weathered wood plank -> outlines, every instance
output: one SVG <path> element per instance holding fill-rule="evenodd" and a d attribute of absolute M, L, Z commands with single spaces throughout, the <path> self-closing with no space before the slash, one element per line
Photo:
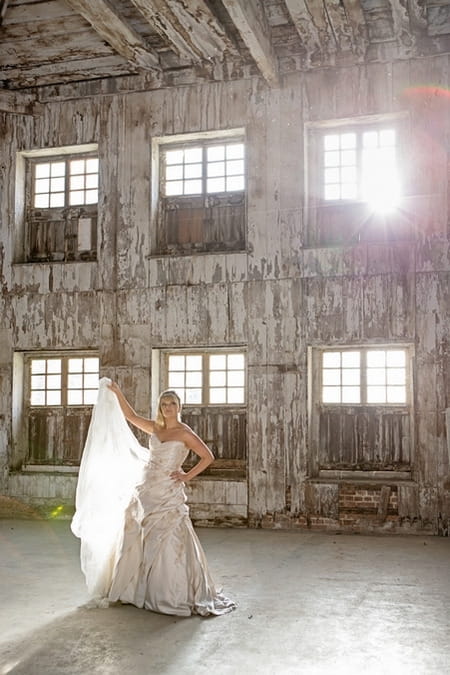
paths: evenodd
<path fill-rule="evenodd" d="M 158 56 L 151 50 L 139 34 L 128 24 L 121 17 L 109 0 L 97 0 L 94 4 L 86 0 L 67 0 L 68 4 L 76 11 L 80 13 L 92 26 L 97 33 L 104 39 L 122 56 L 143 69 L 156 70 L 160 69 Z"/>
<path fill-rule="evenodd" d="M 223 3 L 264 78 L 270 85 L 276 87 L 279 83 L 277 62 L 272 46 L 268 38 L 268 28 L 264 12 L 259 0 L 223 0 Z"/>

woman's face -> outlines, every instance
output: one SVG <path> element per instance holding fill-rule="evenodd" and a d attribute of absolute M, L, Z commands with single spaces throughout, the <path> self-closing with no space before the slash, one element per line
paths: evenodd
<path fill-rule="evenodd" d="M 163 397 L 160 403 L 160 407 L 162 414 L 164 418 L 172 418 L 177 417 L 179 411 L 179 407 L 178 403 L 175 398 L 169 397 Z"/>

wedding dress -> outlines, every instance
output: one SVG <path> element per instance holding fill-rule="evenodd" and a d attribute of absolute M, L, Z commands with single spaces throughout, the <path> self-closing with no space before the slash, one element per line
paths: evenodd
<path fill-rule="evenodd" d="M 72 525 L 72 532 L 81 539 L 81 564 L 91 596 L 101 605 L 113 601 L 120 601 L 158 612 L 183 616 L 221 614 L 231 611 L 236 605 L 215 588 L 202 547 L 191 523 L 183 484 L 170 479 L 171 472 L 179 470 L 188 453 L 188 448 L 180 441 L 160 441 L 154 433 L 150 438 L 150 451 L 141 446 L 130 430 L 115 395 L 108 387 L 110 380 L 103 378 L 100 382 L 98 401 L 94 409 L 81 464 L 76 499 L 76 510 Z"/>

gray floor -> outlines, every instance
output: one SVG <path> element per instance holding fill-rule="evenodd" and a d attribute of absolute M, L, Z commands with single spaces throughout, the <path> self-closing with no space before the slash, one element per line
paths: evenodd
<path fill-rule="evenodd" d="M 78 563 L 78 541 L 70 534 L 68 522 L 17 521 L 0 520 L 0 674 L 52 675 L 193 674 L 267 674 L 298 673 L 308 675 L 352 673 L 443 675 L 450 672 L 450 539 L 408 536 L 369 537 L 281 531 L 202 529 L 198 531 L 217 582 L 240 603 L 238 609 L 229 615 L 204 619 L 195 616 L 187 619 L 164 616 L 127 606 L 93 609 L 82 607 L 87 598 Z"/>

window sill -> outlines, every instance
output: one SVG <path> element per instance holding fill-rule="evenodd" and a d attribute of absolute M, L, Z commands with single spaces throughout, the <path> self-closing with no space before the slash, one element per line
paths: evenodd
<path fill-rule="evenodd" d="M 320 470 L 318 476 L 308 478 L 308 482 L 352 482 L 359 483 L 363 482 L 378 483 L 380 482 L 384 484 L 389 483 L 399 483 L 403 484 L 409 482 L 413 482 L 411 471 L 401 471 L 395 470 L 391 471 L 375 470 L 371 471 L 357 470 Z"/>

